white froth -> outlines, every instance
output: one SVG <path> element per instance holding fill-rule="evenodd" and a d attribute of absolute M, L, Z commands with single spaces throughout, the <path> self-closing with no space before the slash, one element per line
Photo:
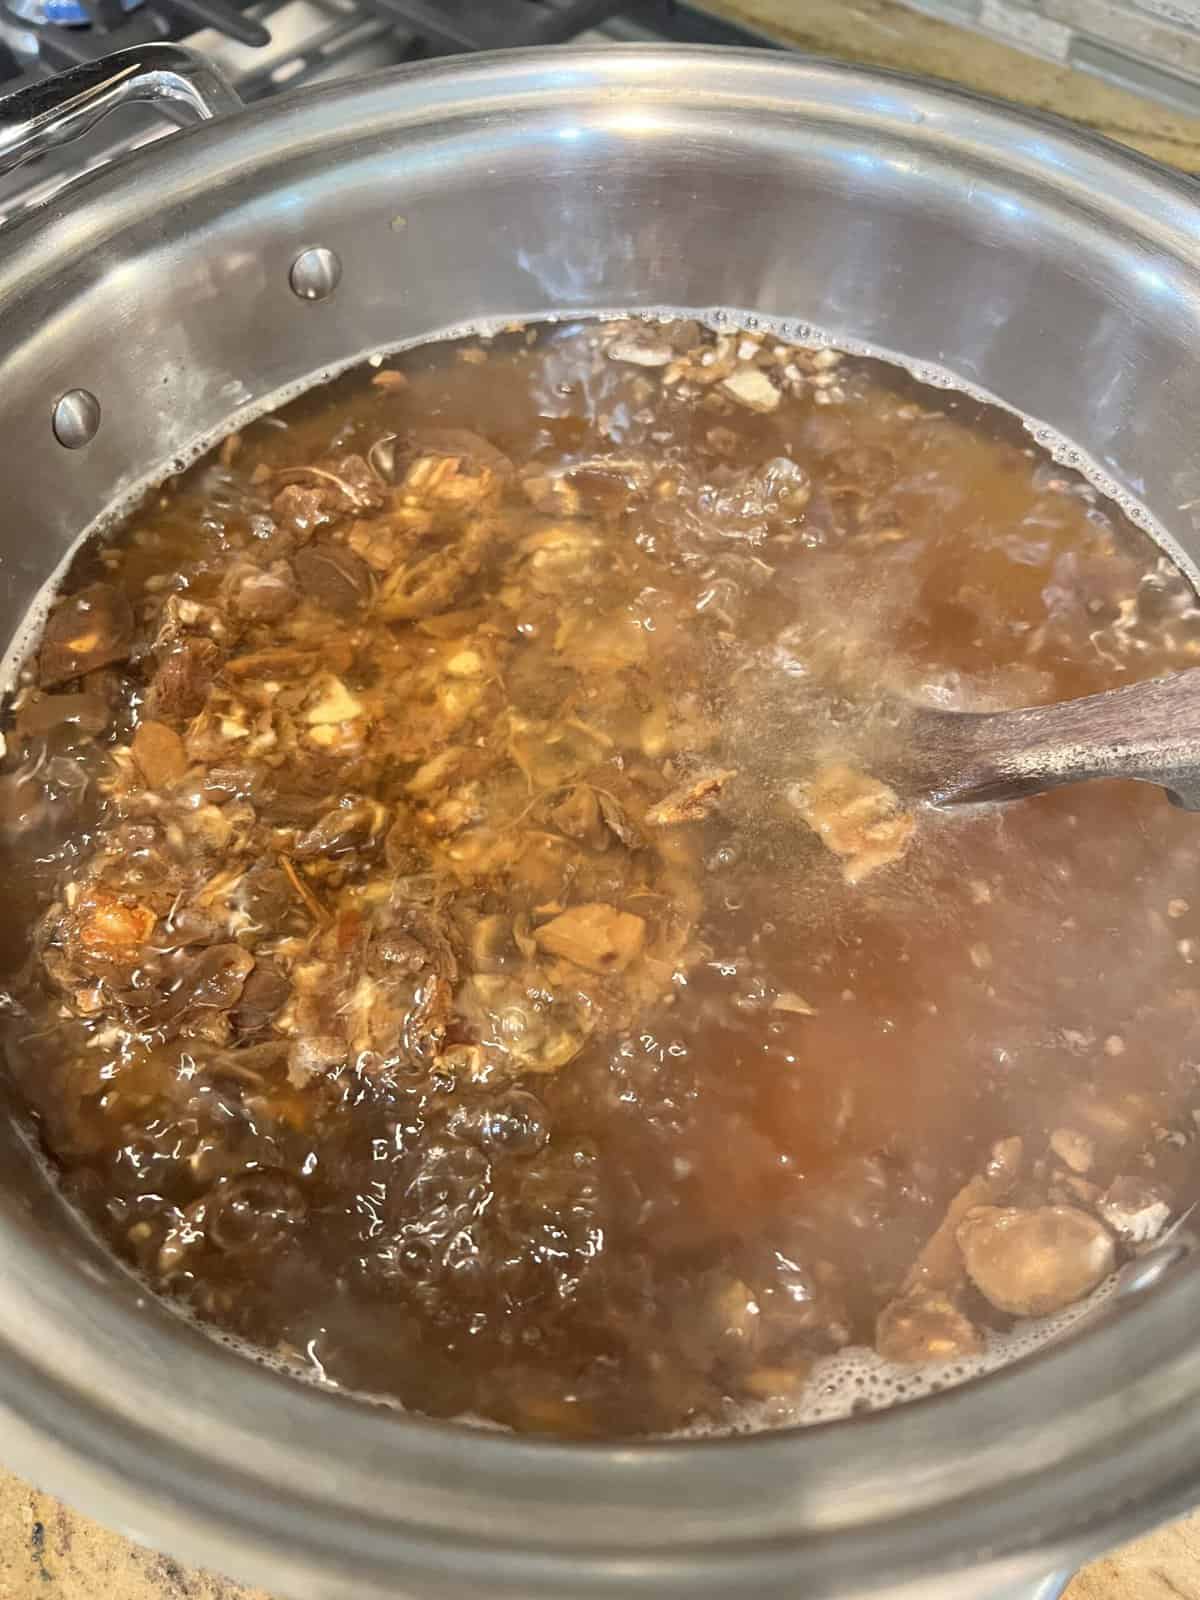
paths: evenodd
<path fill-rule="evenodd" d="M 982 1353 L 942 1363 L 907 1365 L 889 1362 L 867 1347 L 852 1346 L 817 1362 L 800 1394 L 784 1404 L 777 1400 L 757 1403 L 718 1423 L 693 1425 L 675 1437 L 699 1439 L 752 1434 L 773 1429 L 831 1422 L 934 1395 L 990 1373 L 1044 1349 L 1098 1313 L 1117 1291 L 1118 1277 L 1114 1273 L 1086 1299 L 1053 1316 L 1019 1322 L 1007 1333 L 988 1332 Z"/>
<path fill-rule="evenodd" d="M 905 1366 L 887 1362 L 871 1350 L 854 1347 L 820 1361 L 815 1368 L 790 1420 L 801 1425 L 843 1418 L 860 1411 L 877 1411 L 899 1402 L 920 1398 L 987 1374 L 1049 1346 L 1094 1313 L 1111 1298 L 1118 1284 L 1115 1273 L 1085 1300 L 1053 1316 L 1022 1321 L 1007 1333 L 988 1332 L 982 1353 L 948 1362 Z"/>

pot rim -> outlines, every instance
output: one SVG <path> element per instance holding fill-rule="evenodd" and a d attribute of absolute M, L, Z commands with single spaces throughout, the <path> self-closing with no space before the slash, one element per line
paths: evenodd
<path fill-rule="evenodd" d="M 350 1561 L 358 1592 L 717 1596 L 750 1582 L 768 1596 L 793 1592 L 798 1571 L 812 1597 L 867 1592 L 981 1563 L 1024 1577 L 1169 1515 L 1200 1493 L 1200 1439 L 1187 1414 L 1200 1395 L 1200 1275 L 1191 1270 L 1056 1346 L 963 1388 L 854 1420 L 725 1440 L 570 1445 L 400 1418 L 270 1374 L 166 1314 L 139 1319 L 128 1299 L 88 1284 L 74 1264 L 39 1252 L 30 1239 L 5 1227 L 5 1267 L 15 1291 L 0 1296 L 0 1409 L 6 1458 L 138 1537 L 306 1594 L 342 1592 Z M 9 316 L 54 262 L 94 249 L 153 214 L 165 189 L 194 194 L 268 168 L 299 147 L 345 148 L 355 141 L 493 116 L 538 118 L 587 106 L 721 109 L 902 135 L 913 146 L 1007 173 L 1130 232 L 1200 276 L 1200 192 L 1185 178 L 1063 123 L 928 80 L 794 56 L 677 46 L 614 46 L 555 52 L 523 51 L 420 64 L 285 95 L 150 147 L 71 186 L 71 192 L 6 229 L 0 245 L 0 299 Z"/>

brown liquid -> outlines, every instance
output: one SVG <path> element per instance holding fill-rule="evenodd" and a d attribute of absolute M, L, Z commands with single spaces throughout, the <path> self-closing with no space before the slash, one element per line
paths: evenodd
<path fill-rule="evenodd" d="M 703 379 L 611 358 L 613 338 L 654 343 L 660 331 L 578 328 L 410 355 L 403 388 L 355 377 L 307 397 L 157 494 L 118 536 L 77 561 L 68 594 L 101 580 L 129 598 L 128 639 L 101 665 L 84 614 L 30 668 L 10 727 L 3 795 L 10 886 L 8 1068 L 70 1193 L 122 1255 L 205 1320 L 355 1388 L 436 1416 L 475 1415 L 530 1430 L 614 1436 L 728 1421 L 753 1400 L 788 1408 L 814 1359 L 849 1342 L 867 1343 L 951 1201 L 1001 1139 L 1023 1139 L 1019 1174 L 992 1199 L 1022 1209 L 1058 1203 L 1095 1215 L 1114 1179 L 1136 1178 L 1176 1213 L 1190 1201 L 1200 1056 L 1200 824 L 1137 785 L 1093 785 L 1006 807 L 919 814 L 904 854 L 855 882 L 797 812 L 796 792 L 836 757 L 871 772 L 862 708 L 910 692 L 983 707 L 1046 702 L 1192 664 L 1200 647 L 1195 597 L 1146 539 L 999 417 L 869 362 L 754 356 L 785 398 L 765 415 Z M 970 1329 L 1008 1326 L 954 1259 L 947 1296 Z M 469 428 L 509 459 L 427 432 Z M 669 329 L 680 351 L 713 338 Z"/>

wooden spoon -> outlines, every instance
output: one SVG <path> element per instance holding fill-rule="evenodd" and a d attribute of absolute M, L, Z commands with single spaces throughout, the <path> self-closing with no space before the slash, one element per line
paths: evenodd
<path fill-rule="evenodd" d="M 1200 667 L 1085 697 L 1040 707 L 984 713 L 949 711 L 918 706 L 908 707 L 897 731 L 904 742 L 884 773 L 904 796 L 944 805 L 1003 800 L 1039 793 L 1067 784 L 1096 779 L 1132 779 L 1162 786 L 1171 802 L 1188 810 L 1200 810 Z"/>

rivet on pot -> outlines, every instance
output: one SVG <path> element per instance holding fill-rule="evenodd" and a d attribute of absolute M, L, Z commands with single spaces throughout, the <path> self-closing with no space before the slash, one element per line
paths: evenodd
<path fill-rule="evenodd" d="M 297 256 L 290 269 L 289 280 L 293 292 L 300 298 L 311 301 L 323 300 L 332 294 L 341 278 L 341 261 L 334 252 L 325 246 L 306 249 Z"/>
<path fill-rule="evenodd" d="M 91 441 L 98 430 L 101 419 L 101 406 L 95 395 L 86 389 L 79 388 L 68 391 L 59 398 L 52 411 L 52 427 L 56 440 L 67 449 L 79 449 Z"/>

